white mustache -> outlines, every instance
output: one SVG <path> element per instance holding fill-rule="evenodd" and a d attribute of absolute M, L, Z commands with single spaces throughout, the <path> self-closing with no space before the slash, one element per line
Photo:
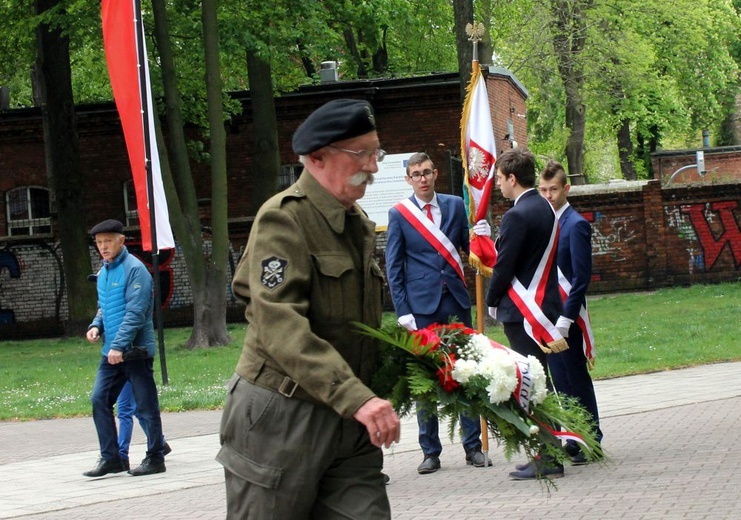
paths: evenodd
<path fill-rule="evenodd" d="M 374 175 L 370 173 L 360 171 L 353 175 L 349 180 L 349 184 L 353 186 L 359 186 L 363 184 L 371 185 L 374 181 Z"/>

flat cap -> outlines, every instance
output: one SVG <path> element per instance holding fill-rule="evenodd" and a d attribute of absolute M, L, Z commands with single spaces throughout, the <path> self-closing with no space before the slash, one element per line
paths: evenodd
<path fill-rule="evenodd" d="M 123 231 L 124 226 L 120 221 L 113 219 L 109 219 L 99 223 L 93 227 L 90 231 L 90 235 L 95 235 L 101 233 L 109 233 L 124 234 Z"/>
<path fill-rule="evenodd" d="M 359 136 L 377 130 L 372 106 L 366 101 L 350 99 L 337 99 L 323 105 L 310 114 L 294 133 L 292 143 L 293 151 L 298 155 L 306 155 L 332 143 Z"/>

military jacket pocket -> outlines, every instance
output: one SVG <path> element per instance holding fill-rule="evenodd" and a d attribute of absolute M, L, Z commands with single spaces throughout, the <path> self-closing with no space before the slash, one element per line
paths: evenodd
<path fill-rule="evenodd" d="M 318 318 L 333 322 L 343 322 L 360 319 L 358 312 L 360 310 L 362 297 L 361 293 L 360 272 L 355 266 L 351 256 L 342 252 L 317 252 L 312 254 L 317 275 L 313 283 L 311 310 L 312 314 Z"/>

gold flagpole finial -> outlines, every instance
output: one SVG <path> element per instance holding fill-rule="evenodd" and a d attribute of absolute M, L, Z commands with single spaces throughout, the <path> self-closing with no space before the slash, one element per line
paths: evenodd
<path fill-rule="evenodd" d="M 485 31 L 484 25 L 480 22 L 475 22 L 466 24 L 466 32 L 469 37 L 468 39 L 473 43 L 473 61 L 478 61 L 478 42 L 481 41 Z"/>

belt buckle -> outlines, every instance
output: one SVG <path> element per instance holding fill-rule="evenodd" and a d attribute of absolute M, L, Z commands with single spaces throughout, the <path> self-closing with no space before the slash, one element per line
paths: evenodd
<path fill-rule="evenodd" d="M 281 383 L 278 388 L 278 393 L 288 398 L 292 398 L 296 390 L 299 386 L 297 382 L 290 378 L 291 377 L 286 376 Z"/>

